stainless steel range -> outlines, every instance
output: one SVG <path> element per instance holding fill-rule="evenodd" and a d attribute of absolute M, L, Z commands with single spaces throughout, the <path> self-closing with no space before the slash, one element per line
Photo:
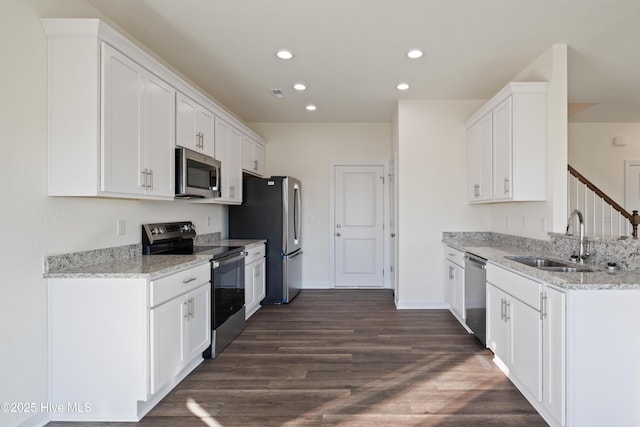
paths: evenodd
<path fill-rule="evenodd" d="M 211 283 L 212 287 L 211 298 L 212 346 L 202 354 L 206 358 L 214 358 L 243 330 L 245 325 L 244 262 L 245 254 L 243 246 L 195 246 L 193 240 L 196 235 L 195 226 L 191 221 L 147 224 L 142 224 L 142 246 L 144 255 L 165 255 L 188 254 L 211 255 Z"/>

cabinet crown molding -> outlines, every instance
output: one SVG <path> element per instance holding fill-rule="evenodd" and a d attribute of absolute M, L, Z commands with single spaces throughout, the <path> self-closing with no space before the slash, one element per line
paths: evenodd
<path fill-rule="evenodd" d="M 41 18 L 41 24 L 45 33 L 49 38 L 56 37 L 95 37 L 97 42 L 105 42 L 144 67 L 150 72 L 168 83 L 181 92 L 207 107 L 216 115 L 224 119 L 264 146 L 267 142 L 243 122 L 228 112 L 225 108 L 205 94 L 199 89 L 172 70 L 152 55 L 156 55 L 140 47 L 124 35 L 100 19 L 94 18 Z"/>
<path fill-rule="evenodd" d="M 489 100 L 465 122 L 465 127 L 469 127 L 475 123 L 501 103 L 505 99 L 513 94 L 540 93 L 546 93 L 548 89 L 549 83 L 547 82 L 512 82 L 508 84 Z"/>

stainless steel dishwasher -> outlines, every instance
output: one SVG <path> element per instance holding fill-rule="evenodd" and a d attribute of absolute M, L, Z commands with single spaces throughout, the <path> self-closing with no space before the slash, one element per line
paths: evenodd
<path fill-rule="evenodd" d="M 465 263 L 465 321 L 467 325 L 481 342 L 486 346 L 486 259 L 467 252 L 464 257 Z"/>

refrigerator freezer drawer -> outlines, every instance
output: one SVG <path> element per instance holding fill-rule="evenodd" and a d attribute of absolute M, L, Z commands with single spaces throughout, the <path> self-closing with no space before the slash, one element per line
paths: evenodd
<path fill-rule="evenodd" d="M 287 303 L 291 302 L 299 292 L 302 286 L 302 250 L 299 250 L 283 257 L 283 298 L 282 302 Z"/>

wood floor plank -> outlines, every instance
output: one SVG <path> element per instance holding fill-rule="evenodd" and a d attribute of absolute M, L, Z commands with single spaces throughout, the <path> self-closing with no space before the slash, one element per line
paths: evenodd
<path fill-rule="evenodd" d="M 492 361 L 493 354 L 470 336 L 447 310 L 396 310 L 389 290 L 303 290 L 291 304 L 279 306 L 264 306 L 250 318 L 244 331 L 217 359 L 205 361 L 183 381 L 138 424 L 143 425 L 186 427 L 197 426 L 231 427 L 236 426 L 339 426 L 344 427 L 367 426 L 547 426 L 544 421 Z M 68 427 L 77 423 L 49 423 L 49 427 Z M 95 427 L 115 426 L 121 423 L 92 423 Z"/>

